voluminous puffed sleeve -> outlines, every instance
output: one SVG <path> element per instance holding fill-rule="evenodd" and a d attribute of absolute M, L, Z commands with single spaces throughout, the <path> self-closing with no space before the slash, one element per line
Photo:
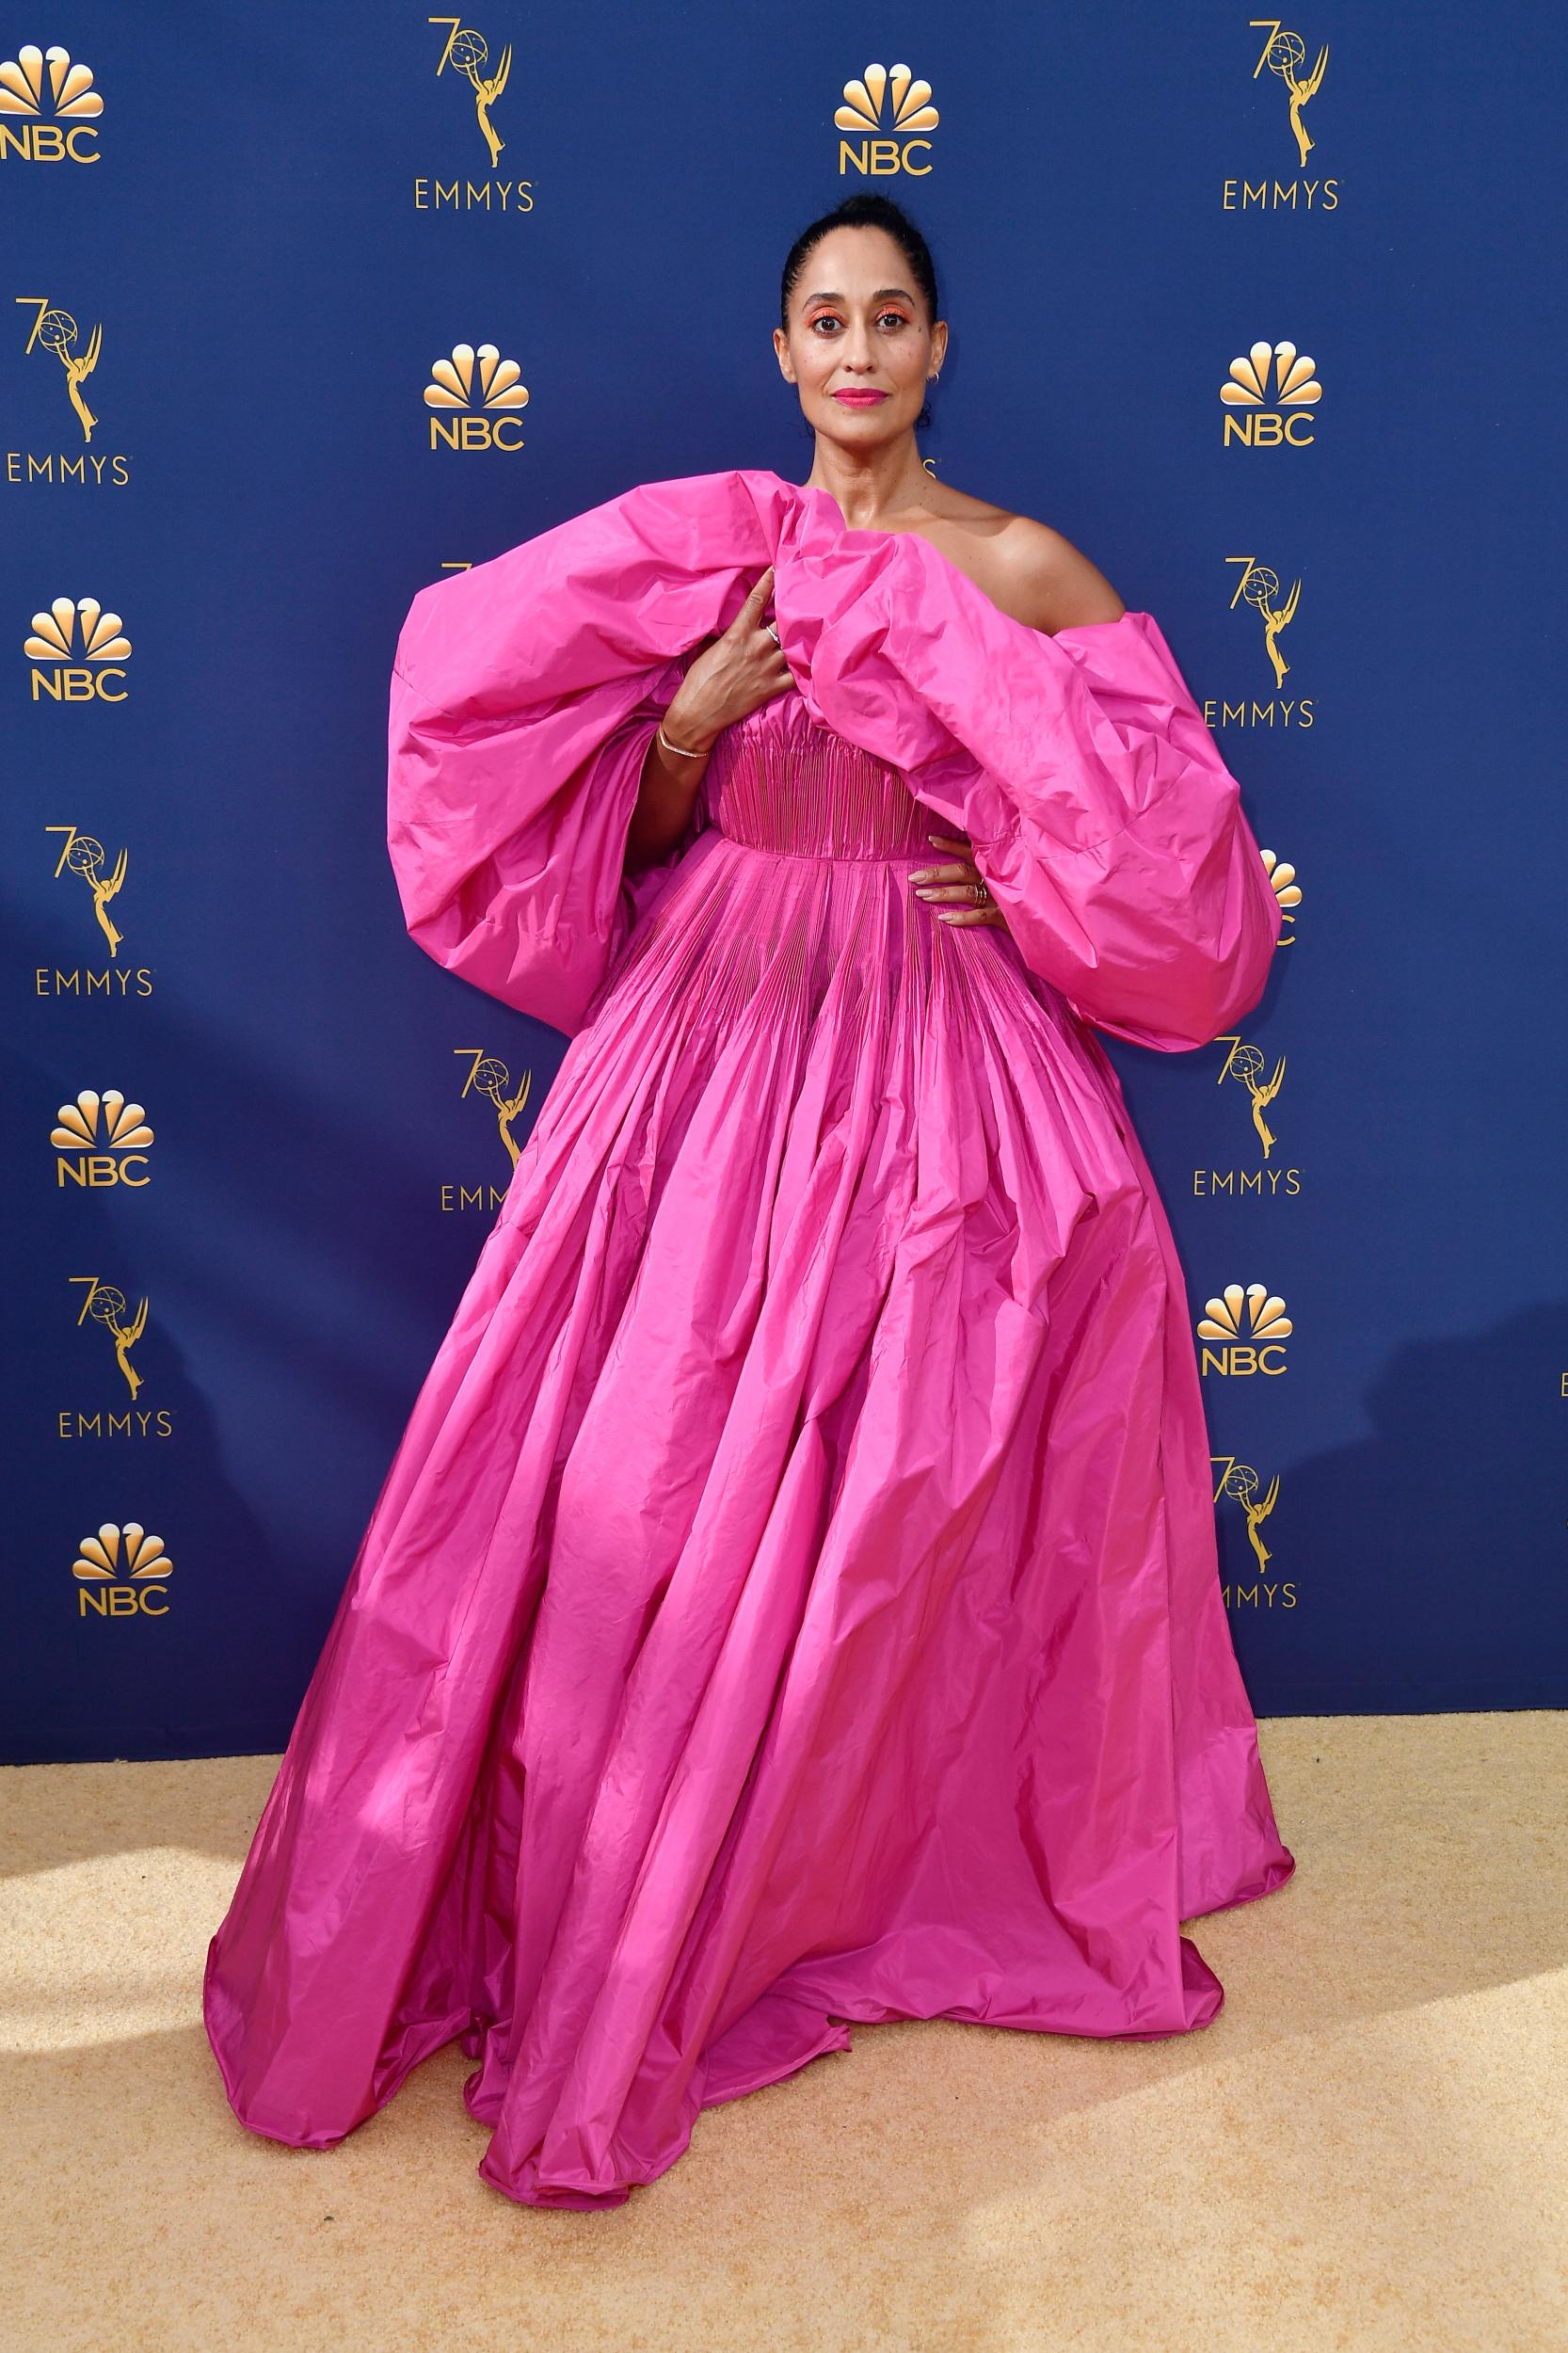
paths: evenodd
<path fill-rule="evenodd" d="M 980 864 L 1031 968 L 1061 990 L 1082 1018 L 1131 1042 L 1168 1052 L 1203 1047 L 1254 1008 L 1264 991 L 1282 924 L 1283 911 L 1240 804 L 1240 786 L 1226 767 L 1152 616 L 1130 614 L 1045 638 L 1041 753 L 1011 792 L 976 811 L 985 824 L 1001 819 Z"/>
<path fill-rule="evenodd" d="M 1153 616 L 1142 611 L 1046 635 L 1012 619 L 923 544 L 904 536 L 853 599 L 821 610 L 809 648 L 811 700 L 827 723 L 902 758 L 913 791 L 964 831 L 1025 962 L 1089 1023 L 1144 1047 L 1174 1052 L 1206 1045 L 1256 1005 L 1263 992 L 1284 917 L 1232 776 Z M 889 669 L 918 691 L 919 717 L 882 690 Z"/>
<path fill-rule="evenodd" d="M 397 670 L 393 674 L 390 710 L 389 845 L 408 935 L 438 962 L 497 999 L 568 1034 L 574 1032 L 641 911 L 664 887 L 701 824 L 699 810 L 665 860 L 629 876 L 625 871 L 627 840 L 648 743 L 679 679 L 678 667 L 663 692 L 599 686 L 488 725 L 427 705 Z"/>
<path fill-rule="evenodd" d="M 415 596 L 398 638 L 389 704 L 388 848 L 409 936 L 441 966 L 505 1002 L 569 1033 L 576 1030 L 634 923 L 661 891 L 704 822 L 700 797 L 683 837 L 661 864 L 626 874 L 626 848 L 648 744 L 682 676 L 681 652 L 736 605 L 745 587 L 735 566 L 707 560 L 678 485 L 648 485 L 536 536 L 489 561 L 429 584 Z"/>

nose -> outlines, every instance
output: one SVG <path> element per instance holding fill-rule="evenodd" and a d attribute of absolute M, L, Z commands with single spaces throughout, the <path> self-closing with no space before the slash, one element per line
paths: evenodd
<path fill-rule="evenodd" d="M 863 322 L 850 327 L 839 352 L 840 364 L 854 372 L 866 372 L 875 367 L 875 357 L 868 326 Z"/>

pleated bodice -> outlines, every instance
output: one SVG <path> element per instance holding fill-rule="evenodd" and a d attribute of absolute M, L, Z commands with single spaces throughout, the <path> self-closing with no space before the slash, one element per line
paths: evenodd
<path fill-rule="evenodd" d="M 927 837 L 936 814 L 918 801 L 899 770 L 813 719 L 799 690 L 792 687 L 723 730 L 714 742 L 704 786 L 712 822 L 730 841 L 773 855 L 822 859 L 888 859 L 934 856 Z"/>

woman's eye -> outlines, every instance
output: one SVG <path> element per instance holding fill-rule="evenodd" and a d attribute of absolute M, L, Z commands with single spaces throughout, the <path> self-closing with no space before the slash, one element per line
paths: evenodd
<path fill-rule="evenodd" d="M 843 325 L 841 318 L 833 313 L 817 313 L 808 322 L 809 330 L 814 332 L 823 328 L 838 328 Z M 890 325 L 895 328 L 903 328 L 911 324 L 907 314 L 888 311 L 878 314 L 877 326 Z"/>

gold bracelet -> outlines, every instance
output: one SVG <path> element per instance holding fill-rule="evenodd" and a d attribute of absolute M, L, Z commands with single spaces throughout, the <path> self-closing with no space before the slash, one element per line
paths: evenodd
<path fill-rule="evenodd" d="M 677 756 L 692 759 L 705 759 L 708 755 L 708 748 L 693 750 L 676 745 L 665 735 L 662 723 L 656 728 L 658 740 L 664 749 Z"/>

